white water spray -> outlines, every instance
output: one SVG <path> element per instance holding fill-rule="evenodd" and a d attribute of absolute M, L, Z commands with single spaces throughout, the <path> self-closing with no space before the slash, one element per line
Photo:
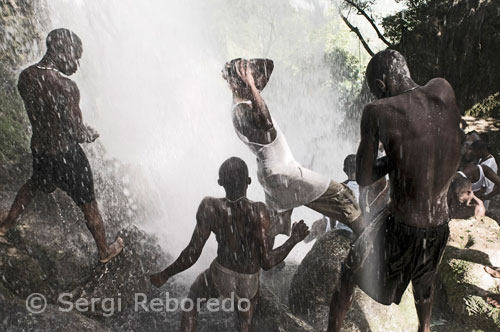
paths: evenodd
<path fill-rule="evenodd" d="M 138 221 L 139 225 L 159 236 L 166 251 L 176 257 L 188 242 L 195 224 L 195 215 L 198 204 L 204 196 L 223 196 L 223 190 L 217 184 L 217 168 L 228 156 L 239 156 L 247 162 L 254 181 L 249 190 L 249 198 L 262 201 L 264 193 L 256 180 L 256 159 L 237 138 L 233 129 L 230 115 L 231 95 L 220 73 L 223 64 L 234 57 L 267 57 L 275 60 L 275 70 L 263 94 L 273 115 L 282 128 L 297 159 L 306 166 L 330 176 L 337 181 L 345 180 L 341 165 L 345 156 L 354 152 L 354 143 L 340 140 L 335 133 L 342 116 L 337 107 L 337 99 L 328 87 L 328 70 L 322 62 L 327 40 L 323 36 L 335 18 L 328 14 L 328 1 L 287 1 L 197 0 L 178 1 L 90 0 L 86 1 L 51 0 L 48 4 L 53 26 L 71 29 L 82 38 L 84 50 L 80 71 L 73 78 L 80 87 L 84 120 L 97 128 L 108 153 L 124 162 L 141 166 L 146 174 L 152 191 L 159 194 L 155 203 L 162 213 L 157 220 Z M 186 275 L 193 276 L 208 265 L 215 256 L 215 241 L 211 239 L 199 263 Z M 304 217 L 309 224 L 319 215 L 301 207 L 294 213 L 293 220 Z M 298 260 L 310 246 L 303 245 L 292 253 Z"/>

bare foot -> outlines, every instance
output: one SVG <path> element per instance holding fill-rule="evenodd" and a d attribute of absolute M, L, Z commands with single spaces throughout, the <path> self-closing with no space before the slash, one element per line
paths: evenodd
<path fill-rule="evenodd" d="M 500 267 L 486 266 L 485 265 L 484 270 L 494 278 L 500 278 Z"/>
<path fill-rule="evenodd" d="M 486 296 L 486 300 L 488 303 L 496 308 L 500 309 L 500 294 L 490 294 Z"/>
<path fill-rule="evenodd" d="M 108 249 L 108 253 L 107 257 L 103 258 L 102 257 L 99 261 L 104 264 L 108 262 L 113 258 L 120 254 L 124 246 L 124 242 L 122 238 L 121 237 L 117 237 L 114 243 L 109 246 Z"/>

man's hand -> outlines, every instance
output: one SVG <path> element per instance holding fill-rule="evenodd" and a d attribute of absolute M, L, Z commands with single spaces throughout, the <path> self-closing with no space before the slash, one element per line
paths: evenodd
<path fill-rule="evenodd" d="M 93 127 L 87 125 L 86 128 L 86 137 L 85 142 L 87 143 L 91 143 L 95 141 L 100 135 Z"/>
<path fill-rule="evenodd" d="M 250 87 L 255 87 L 254 74 L 251 64 L 248 60 L 243 59 L 238 62 L 239 63 L 235 66 L 237 73 L 244 83 L 245 83 Z"/>
<path fill-rule="evenodd" d="M 168 281 L 169 277 L 167 276 L 163 276 L 163 273 L 161 272 L 159 273 L 157 273 L 150 276 L 150 280 L 153 285 L 158 288 L 159 288 Z"/>
<path fill-rule="evenodd" d="M 303 220 L 300 221 L 293 224 L 290 238 L 295 242 L 298 243 L 305 239 L 309 234 L 309 229 L 308 227 Z"/>

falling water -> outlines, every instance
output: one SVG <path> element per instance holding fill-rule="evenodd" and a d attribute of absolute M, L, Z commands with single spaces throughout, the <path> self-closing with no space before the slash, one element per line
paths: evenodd
<path fill-rule="evenodd" d="M 153 220 L 136 221 L 138 225 L 158 236 L 166 252 L 176 256 L 189 240 L 194 226 L 197 206 L 204 196 L 223 196 L 223 190 L 217 184 L 217 170 L 222 161 L 233 155 L 243 158 L 248 164 L 255 180 L 256 164 L 254 157 L 237 138 L 233 130 L 230 116 L 231 94 L 220 74 L 224 62 L 237 57 L 267 57 L 275 60 L 275 70 L 263 94 L 273 115 L 282 128 L 297 159 L 306 166 L 330 176 L 338 181 L 343 181 L 342 163 L 345 156 L 354 152 L 354 143 L 337 137 L 336 130 L 343 117 L 336 98 L 328 86 L 329 72 L 322 60 L 329 41 L 327 36 L 335 33 L 337 19 L 327 0 L 303 1 L 180 0 L 176 1 L 152 0 L 145 1 L 127 0 L 50 0 L 48 4 L 53 28 L 66 27 L 76 32 L 83 40 L 84 50 L 80 71 L 73 77 L 81 89 L 81 105 L 85 121 L 97 129 L 109 156 L 128 164 L 140 166 L 148 184 L 147 194 L 155 198 L 150 200 L 161 213 Z M 190 278 L 208 265 L 215 255 L 215 241 L 211 238 L 199 263 L 189 274 Z M 305 218 L 309 225 L 319 215 L 301 207 L 294 214 L 293 219 Z M 249 197 L 254 200 L 263 200 L 262 188 L 254 181 L 249 190 Z M 292 259 L 300 259 L 308 247 L 304 245 L 294 250 Z"/>

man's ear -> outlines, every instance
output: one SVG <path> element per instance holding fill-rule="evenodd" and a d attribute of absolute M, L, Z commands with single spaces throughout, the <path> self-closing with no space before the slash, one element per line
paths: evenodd
<path fill-rule="evenodd" d="M 248 185 L 250 185 L 252 181 L 252 180 L 249 176 L 248 178 Z"/>
<path fill-rule="evenodd" d="M 384 81 L 380 79 L 376 79 L 376 84 L 379 89 L 383 92 L 385 93 L 387 90 L 387 86 Z"/>

